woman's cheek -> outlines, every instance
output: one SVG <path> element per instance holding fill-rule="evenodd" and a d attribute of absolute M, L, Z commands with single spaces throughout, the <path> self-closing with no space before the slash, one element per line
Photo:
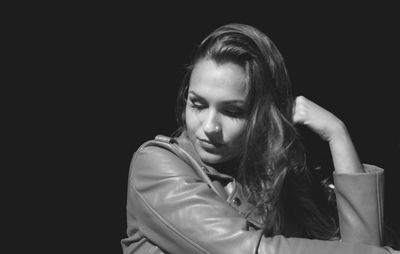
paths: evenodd
<path fill-rule="evenodd" d="M 227 129 L 226 133 L 225 133 L 229 140 L 232 145 L 236 147 L 237 146 L 242 146 L 244 142 L 244 136 L 246 129 L 246 120 L 238 120 L 241 122 L 234 122 L 230 125 L 227 125 L 228 128 Z"/>
<path fill-rule="evenodd" d="M 185 120 L 187 128 L 188 129 L 190 129 L 191 128 L 193 124 L 193 120 L 191 119 L 193 119 L 192 112 L 189 112 L 191 111 L 187 108 L 189 107 L 186 107 L 185 112 Z"/>
<path fill-rule="evenodd" d="M 186 107 L 185 114 L 185 116 L 186 128 L 189 133 L 194 135 L 199 127 L 200 124 L 198 118 L 195 113 L 190 108 Z"/>

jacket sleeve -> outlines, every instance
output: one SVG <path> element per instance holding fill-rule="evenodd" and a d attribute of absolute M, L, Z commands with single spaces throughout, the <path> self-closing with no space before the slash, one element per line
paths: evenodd
<path fill-rule="evenodd" d="M 372 165 L 364 164 L 365 173 L 343 174 L 333 173 L 340 226 L 340 232 L 342 241 L 351 242 L 355 242 L 371 244 L 377 246 L 381 246 L 382 242 L 383 218 L 384 198 L 383 194 L 384 178 L 383 169 Z"/>
<path fill-rule="evenodd" d="M 367 245 L 362 243 L 358 244 L 335 241 L 325 241 L 294 238 L 286 238 L 281 236 L 269 237 L 264 237 L 261 230 L 254 231 L 249 229 L 246 220 L 210 189 L 208 185 L 201 180 L 189 166 L 170 151 L 157 147 L 147 147 L 136 153 L 132 161 L 130 170 L 127 211 L 136 217 L 136 226 L 142 235 L 165 252 L 177 254 L 182 253 L 227 253 L 231 254 L 256 253 L 289 253 L 293 254 L 300 253 L 383 253 L 389 253 L 387 249 Z M 130 223 L 128 219 L 128 233 L 129 231 Z"/>

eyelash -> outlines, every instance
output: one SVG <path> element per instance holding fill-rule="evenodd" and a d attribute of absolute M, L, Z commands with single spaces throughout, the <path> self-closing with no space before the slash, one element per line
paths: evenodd
<path fill-rule="evenodd" d="M 243 117 L 243 112 L 241 110 L 235 111 L 226 110 L 222 113 L 232 118 L 239 118 Z M 200 111 L 202 110 L 207 107 L 203 105 L 198 103 L 199 102 L 190 102 L 189 105 L 191 108 L 197 111 Z"/>
<path fill-rule="evenodd" d="M 191 108 L 198 110 L 200 110 L 204 108 L 205 108 L 205 106 L 200 104 L 196 102 L 190 102 L 190 104 L 189 104 Z"/>
<path fill-rule="evenodd" d="M 243 117 L 243 113 L 240 111 L 225 111 L 225 114 L 229 115 L 230 117 L 237 118 L 241 118 Z"/>

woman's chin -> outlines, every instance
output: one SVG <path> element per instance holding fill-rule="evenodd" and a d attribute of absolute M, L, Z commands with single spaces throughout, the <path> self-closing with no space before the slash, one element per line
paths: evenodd
<path fill-rule="evenodd" d="M 217 164 L 221 163 L 225 161 L 223 156 L 219 154 L 216 154 L 210 153 L 201 149 L 198 153 L 202 161 L 207 164 Z"/>

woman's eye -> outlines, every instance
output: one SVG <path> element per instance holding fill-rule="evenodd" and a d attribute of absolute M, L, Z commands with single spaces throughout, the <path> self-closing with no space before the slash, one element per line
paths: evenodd
<path fill-rule="evenodd" d="M 195 109 L 200 110 L 206 107 L 202 104 L 198 102 L 191 102 L 190 105 L 190 107 Z"/>
<path fill-rule="evenodd" d="M 242 110 L 226 110 L 225 113 L 227 115 L 231 117 L 238 118 L 244 117 L 243 116 L 244 114 Z"/>

